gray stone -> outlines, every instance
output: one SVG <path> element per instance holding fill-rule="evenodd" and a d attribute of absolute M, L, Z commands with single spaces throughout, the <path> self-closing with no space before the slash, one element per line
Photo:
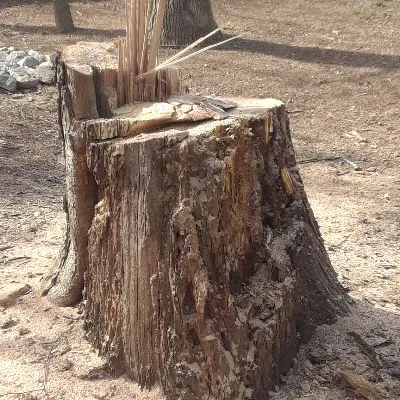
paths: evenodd
<path fill-rule="evenodd" d="M 9 68 L 9 73 L 11 76 L 18 75 L 27 75 L 27 73 L 26 69 L 17 65 L 11 65 Z"/>
<path fill-rule="evenodd" d="M 9 53 L 5 51 L 1 51 L 0 49 L 0 62 L 5 62 L 7 58 L 8 54 Z"/>
<path fill-rule="evenodd" d="M 34 76 L 38 78 L 40 82 L 51 85 L 55 83 L 56 79 L 56 73 L 54 65 L 49 61 L 48 61 L 41 64 L 36 68 L 34 72 Z"/>
<path fill-rule="evenodd" d="M 9 53 L 8 47 L 0 47 L 0 52 L 4 51 L 4 53 L 5 51 L 8 55 Z"/>
<path fill-rule="evenodd" d="M 0 73 L 8 72 L 8 71 L 10 67 L 12 65 L 6 62 L 0 62 Z"/>
<path fill-rule="evenodd" d="M 11 51 L 8 55 L 6 59 L 6 61 L 10 62 L 11 63 L 15 63 L 27 56 L 27 52 L 25 51 Z"/>
<path fill-rule="evenodd" d="M 46 57 L 46 61 L 47 61 L 51 62 L 54 66 L 56 64 L 56 60 L 58 55 L 56 54 L 58 53 L 54 53 L 44 56 Z"/>
<path fill-rule="evenodd" d="M 34 67 L 38 65 L 39 65 L 39 61 L 35 58 L 29 55 L 25 57 L 17 62 L 18 65 L 22 67 Z"/>
<path fill-rule="evenodd" d="M 38 79 L 34 77 L 28 76 L 30 75 L 26 75 L 18 78 L 16 78 L 18 88 L 25 89 L 33 89 L 37 87 L 39 83 Z"/>
<path fill-rule="evenodd" d="M 0 88 L 4 89 L 11 92 L 15 92 L 17 88 L 17 83 L 15 79 L 7 73 L 3 73 L 3 75 L 0 71 Z"/>
<path fill-rule="evenodd" d="M 31 49 L 31 50 L 28 51 L 28 54 L 34 58 L 40 63 L 38 64 L 45 62 L 46 60 L 46 56 L 42 54 L 37 51 Z"/>
<path fill-rule="evenodd" d="M 30 89 L 35 88 L 38 86 L 39 82 L 37 78 L 30 76 L 26 70 L 22 67 L 12 67 L 10 70 L 10 74 L 17 82 L 17 83 L 18 88 L 25 89 Z"/>

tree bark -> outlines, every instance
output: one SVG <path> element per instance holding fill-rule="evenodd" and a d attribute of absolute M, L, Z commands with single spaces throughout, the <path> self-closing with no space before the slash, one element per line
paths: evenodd
<path fill-rule="evenodd" d="M 54 0 L 54 10 L 56 26 L 57 30 L 61 33 L 67 33 L 71 32 L 75 30 L 75 26 L 74 26 L 69 5 L 67 0 Z"/>
<path fill-rule="evenodd" d="M 200 38 L 205 36 L 217 28 L 213 14 L 210 0 L 168 0 L 164 18 L 163 29 L 161 39 L 161 45 L 178 46 L 183 46 L 188 45 Z M 207 42 L 220 40 L 223 34 L 216 34 Z"/>
<path fill-rule="evenodd" d="M 113 110 L 116 81 L 98 77 L 115 73 L 117 57 L 106 45 L 82 44 L 66 49 L 60 59 L 60 112 L 66 150 L 69 241 L 64 263 L 60 265 L 48 291 L 52 296 L 61 288 L 67 288 L 75 294 L 69 300 L 82 290 L 84 274 L 85 324 L 89 340 L 115 368 L 124 370 L 143 386 L 161 385 L 169 399 L 265 399 L 278 378 L 289 369 L 300 343 L 308 340 L 317 325 L 334 322 L 337 316 L 348 312 L 347 299 L 327 256 L 317 223 L 308 202 L 296 163 L 286 109 L 278 100 L 233 99 L 236 108 L 220 112 L 215 104 L 228 104 L 218 100 L 172 100 L 168 103 L 132 105 Z M 97 72 L 90 75 L 89 66 Z"/>
<path fill-rule="evenodd" d="M 87 147 L 87 139 L 84 135 L 81 126 L 84 120 L 100 117 L 108 117 L 116 106 L 117 100 L 116 86 L 117 66 L 114 62 L 117 50 L 114 44 L 92 44 L 87 47 L 84 43 L 65 49 L 58 62 L 57 77 L 59 96 L 59 120 L 64 150 L 66 174 L 66 191 L 64 205 L 67 223 L 63 245 L 57 258 L 44 278 L 42 286 L 42 293 L 47 296 L 55 303 L 62 306 L 69 306 L 78 302 L 82 296 L 84 277 L 88 262 L 87 243 L 87 234 L 94 214 L 95 194 L 96 183 L 88 168 L 86 155 Z M 80 60 L 88 60 L 86 64 Z M 89 58 L 88 51 L 92 52 Z M 107 69 L 103 67 L 106 63 Z"/>

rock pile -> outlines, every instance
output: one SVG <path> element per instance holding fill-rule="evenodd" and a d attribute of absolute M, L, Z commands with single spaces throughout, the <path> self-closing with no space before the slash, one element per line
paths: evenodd
<path fill-rule="evenodd" d="M 47 84 L 51 85 L 55 83 L 56 77 L 56 70 L 55 66 L 57 54 L 42 54 L 34 50 L 24 51 L 20 51 L 16 50 L 12 47 L 0 47 L 0 91 L 14 92 L 20 89 L 34 89 L 41 83 Z"/>

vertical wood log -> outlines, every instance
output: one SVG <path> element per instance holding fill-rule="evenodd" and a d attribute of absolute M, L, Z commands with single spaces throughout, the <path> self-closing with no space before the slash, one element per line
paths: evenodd
<path fill-rule="evenodd" d="M 44 280 L 42 289 L 42 293 L 49 296 L 54 303 L 64 306 L 74 305 L 82 296 L 84 277 L 88 262 L 87 243 L 87 235 L 94 213 L 94 207 L 96 200 L 96 184 L 93 176 L 88 169 L 86 153 L 87 147 L 87 138 L 82 128 L 83 121 L 101 116 L 107 117 L 116 106 L 116 76 L 117 72 L 115 62 L 116 48 L 113 44 L 87 43 L 83 43 L 65 49 L 60 58 L 58 68 L 59 110 L 59 120 L 64 148 L 66 175 L 66 190 L 64 208 L 66 212 L 67 226 L 63 245 L 58 256 Z"/>
<path fill-rule="evenodd" d="M 61 83 L 61 113 L 68 167 L 70 158 L 68 202 L 69 236 L 75 262 L 66 274 L 61 266 L 50 294 L 65 286 L 64 278 L 85 272 L 85 290 L 86 328 L 89 340 L 116 368 L 125 370 L 134 380 L 147 387 L 160 383 L 169 399 L 264 399 L 282 374 L 288 370 L 300 343 L 308 339 L 317 325 L 333 322 L 337 315 L 348 312 L 346 298 L 327 256 L 319 230 L 306 196 L 296 163 L 285 106 L 277 100 L 257 100 L 233 99 L 238 107 L 226 112 L 226 119 L 179 123 L 175 121 L 222 117 L 211 108 L 207 109 L 198 104 L 139 104 L 115 110 L 107 109 L 106 114 L 97 119 L 92 101 L 73 101 L 69 68 L 74 64 L 97 65 L 81 47 L 92 46 L 100 59 L 108 52 L 104 47 L 92 44 L 78 46 L 64 52 L 61 64 L 66 72 Z M 93 95 L 101 92 L 101 80 L 93 80 L 94 90 L 89 89 L 89 74 L 84 74 L 87 83 L 83 98 L 89 91 L 97 100 L 97 111 L 105 101 Z M 69 145 L 75 137 L 80 137 L 82 147 Z M 73 68 L 74 74 L 89 71 L 85 68 Z M 78 121 L 75 117 L 77 104 L 82 112 Z M 86 250 L 79 255 L 72 248 Z M 86 105 L 86 115 L 79 107 Z"/>

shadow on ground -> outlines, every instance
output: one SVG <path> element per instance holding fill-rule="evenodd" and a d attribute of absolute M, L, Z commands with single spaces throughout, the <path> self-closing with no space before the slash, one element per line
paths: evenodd
<path fill-rule="evenodd" d="M 237 51 L 262 54 L 280 58 L 311 63 L 346 66 L 360 68 L 400 69 L 400 55 L 394 55 L 351 51 L 313 47 L 302 47 L 284 44 L 251 39 L 239 38 L 230 43 L 217 47 L 217 50 L 226 51 Z M 0 29 L 14 31 L 28 34 L 57 35 L 59 33 L 54 26 L 43 26 L 21 25 L 0 24 Z M 86 28 L 77 28 L 71 35 L 103 38 L 114 38 L 126 35 L 124 29 L 115 29 L 109 30 Z"/>
<path fill-rule="evenodd" d="M 35 5 L 52 3 L 54 0 L 8 0 L 4 0 L 0 2 L 0 9 L 3 8 L 7 8 L 20 6 L 27 5 Z M 98 2 L 102 0 L 85 0 L 87 1 L 94 2 Z M 74 1 L 70 1 L 71 4 Z"/>
<path fill-rule="evenodd" d="M 60 35 L 66 35 L 58 32 L 55 26 L 45 26 L 23 25 L 0 24 L 0 30 L 15 32 L 22 34 Z M 76 36 L 93 36 L 103 38 L 112 38 L 116 37 L 125 36 L 125 29 L 119 29 L 105 30 L 101 29 L 81 28 L 77 28 L 70 34 Z"/>
<path fill-rule="evenodd" d="M 369 68 L 394 69 L 400 68 L 400 55 L 395 55 L 372 53 L 349 51 L 334 49 L 328 49 L 316 47 L 302 47 L 251 39 L 240 38 L 218 48 L 221 50 L 239 51 L 262 54 L 309 63 L 317 63 L 333 65 L 339 65 L 352 67 Z"/>

